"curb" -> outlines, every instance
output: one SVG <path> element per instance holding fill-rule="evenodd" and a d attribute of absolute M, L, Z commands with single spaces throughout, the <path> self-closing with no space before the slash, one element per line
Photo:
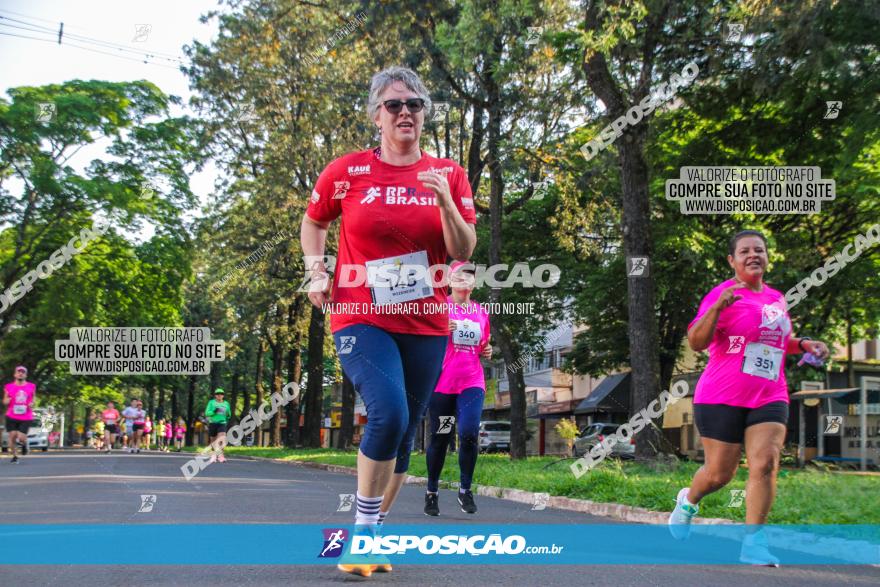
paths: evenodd
<path fill-rule="evenodd" d="M 546 501 L 546 507 L 589 514 L 625 522 L 653 524 L 666 524 L 669 514 L 635 506 L 613 503 L 606 503 L 560 496 L 550 496 Z M 536 504 L 538 495 L 547 496 L 545 494 L 516 489 L 475 484 L 473 491 L 476 494 L 521 503 Z M 357 475 L 357 468 L 309 461 L 298 461 L 252 456 L 234 456 L 241 459 L 269 461 L 352 475 Z M 716 518 L 696 518 L 693 523 L 709 525 L 736 524 L 733 520 Z M 428 478 L 408 475 L 404 483 L 408 485 L 426 485 Z M 439 486 L 451 490 L 459 487 L 459 483 L 440 480 Z"/>

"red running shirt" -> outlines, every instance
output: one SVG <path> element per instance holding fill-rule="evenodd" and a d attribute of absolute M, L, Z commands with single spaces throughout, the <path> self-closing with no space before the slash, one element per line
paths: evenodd
<path fill-rule="evenodd" d="M 475 225 L 476 217 L 471 189 L 465 171 L 452 160 L 436 158 L 423 151 L 421 159 L 414 164 L 403 166 L 391 165 L 378 158 L 374 149 L 346 154 L 330 163 L 319 176 L 306 213 L 313 220 L 324 222 L 342 218 L 336 268 L 333 279 L 332 304 L 345 304 L 350 308 L 368 308 L 373 300 L 369 287 L 365 284 L 354 287 L 337 287 L 341 274 L 340 268 L 345 265 L 365 266 L 367 262 L 404 254 L 426 252 L 429 266 L 445 263 L 447 256 L 439 210 L 436 205 L 434 193 L 417 178 L 418 172 L 435 171 L 446 176 L 454 203 L 465 222 Z M 378 311 L 331 312 L 331 328 L 333 332 L 354 324 L 368 324 L 390 332 L 411 334 L 448 336 L 448 319 L 446 311 L 432 311 L 428 304 L 441 309 L 446 301 L 445 288 L 433 288 L 433 294 L 413 301 L 421 311 L 408 313 L 396 313 L 383 305 Z"/>

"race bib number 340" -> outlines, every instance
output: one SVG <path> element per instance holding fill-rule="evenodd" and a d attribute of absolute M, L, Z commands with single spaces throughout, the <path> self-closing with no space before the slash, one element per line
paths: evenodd
<path fill-rule="evenodd" d="M 455 320 L 456 328 L 453 332 L 453 343 L 457 345 L 471 346 L 475 346 L 479 345 L 482 336 L 480 324 L 471 320 Z"/>
<path fill-rule="evenodd" d="M 774 381 L 778 379 L 783 358 L 783 350 L 760 343 L 749 343 L 745 350 L 742 371 L 744 373 Z"/>

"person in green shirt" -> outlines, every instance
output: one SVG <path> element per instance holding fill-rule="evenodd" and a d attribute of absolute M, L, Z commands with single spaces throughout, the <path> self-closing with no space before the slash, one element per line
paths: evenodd
<path fill-rule="evenodd" d="M 224 390 L 218 387 L 214 393 L 214 398 L 209 401 L 205 410 L 205 414 L 209 422 L 209 444 L 213 444 L 214 441 L 221 437 L 225 437 L 227 428 L 227 424 L 231 414 L 230 404 L 224 400 Z M 226 460 L 222 448 L 219 455 L 212 455 L 209 462 L 225 462 Z"/>

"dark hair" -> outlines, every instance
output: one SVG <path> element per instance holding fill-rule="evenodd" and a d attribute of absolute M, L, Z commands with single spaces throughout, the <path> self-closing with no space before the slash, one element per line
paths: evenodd
<path fill-rule="evenodd" d="M 766 249 L 767 247 L 767 241 L 764 235 L 760 232 L 753 230 L 744 230 L 735 234 L 729 241 L 728 251 L 730 256 L 734 256 L 737 243 L 741 238 L 752 236 L 758 236 L 763 242 Z"/>

